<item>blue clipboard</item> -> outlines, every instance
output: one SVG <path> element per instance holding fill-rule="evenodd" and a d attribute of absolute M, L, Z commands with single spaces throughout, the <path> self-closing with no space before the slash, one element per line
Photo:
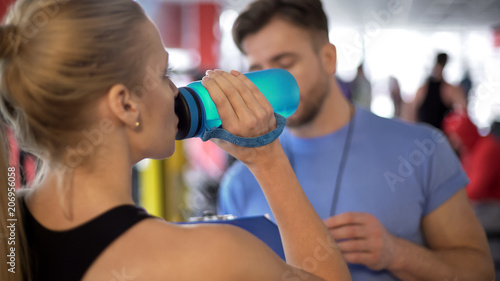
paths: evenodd
<path fill-rule="evenodd" d="M 244 229 L 252 234 L 258 238 L 268 246 L 281 258 L 285 261 L 285 257 L 280 235 L 279 230 L 276 224 L 264 216 L 254 216 L 250 217 L 246 217 L 224 220 L 203 221 L 185 222 L 180 224 L 184 224 L 211 223 L 230 224 Z"/>

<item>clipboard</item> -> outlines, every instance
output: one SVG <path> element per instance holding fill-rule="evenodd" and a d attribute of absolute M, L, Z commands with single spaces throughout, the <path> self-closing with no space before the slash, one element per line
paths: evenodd
<path fill-rule="evenodd" d="M 265 216 L 253 216 L 249 217 L 236 218 L 232 217 L 226 219 L 213 219 L 192 221 L 180 223 L 181 224 L 213 223 L 226 224 L 230 224 L 244 229 L 252 234 L 258 238 L 274 251 L 279 257 L 285 261 L 285 257 L 280 235 L 279 230 L 276 224 Z M 221 216 L 216 216 L 219 218 Z"/>

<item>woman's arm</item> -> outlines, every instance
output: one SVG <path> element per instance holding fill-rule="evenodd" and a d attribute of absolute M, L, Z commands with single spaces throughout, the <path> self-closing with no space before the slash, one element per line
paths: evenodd
<path fill-rule="evenodd" d="M 220 147 L 247 165 L 259 183 L 267 199 L 279 227 L 287 261 L 291 265 L 305 270 L 327 280 L 350 280 L 348 269 L 333 239 L 305 195 L 278 140 L 266 146 L 255 148 L 246 148 L 237 146 L 221 140 L 214 140 Z M 218 109 L 223 128 L 238 136 L 247 137 L 254 137 L 262 135 L 274 129 L 276 125 L 272 107 L 255 85 L 250 82 L 245 76 L 238 72 L 227 73 L 222 71 L 209 71 L 203 80 L 203 84 L 207 89 Z"/>

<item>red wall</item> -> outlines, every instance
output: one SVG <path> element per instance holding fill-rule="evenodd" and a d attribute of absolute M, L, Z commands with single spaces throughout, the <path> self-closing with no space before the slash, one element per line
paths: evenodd
<path fill-rule="evenodd" d="M 4 19 L 3 18 L 3 17 L 6 12 L 7 8 L 11 3 L 15 2 L 15 0 L 0 0 L 0 18 Z"/>
<path fill-rule="evenodd" d="M 216 3 L 163 3 L 160 7 L 153 20 L 158 27 L 164 41 L 164 45 L 169 48 L 177 48 L 192 49 L 198 51 L 201 59 L 199 69 L 203 70 L 216 68 L 218 66 L 220 43 L 219 25 L 218 24 L 221 7 Z"/>
<path fill-rule="evenodd" d="M 220 16 L 219 8 L 216 4 L 208 3 L 199 4 L 200 13 L 199 28 L 200 31 L 199 36 L 199 49 L 201 60 L 200 68 L 203 70 L 212 69 L 218 66 L 219 53 L 220 47 L 219 14 Z"/>

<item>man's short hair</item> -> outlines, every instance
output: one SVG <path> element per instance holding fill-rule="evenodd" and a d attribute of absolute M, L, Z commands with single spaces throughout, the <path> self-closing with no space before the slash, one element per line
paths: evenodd
<path fill-rule="evenodd" d="M 278 17 L 298 27 L 311 31 L 311 35 L 313 39 L 328 40 L 328 21 L 320 0 L 257 0 L 252 3 L 239 15 L 234 24 L 232 29 L 234 42 L 243 53 L 242 43 L 246 36 L 256 33 L 264 27 L 273 17 Z"/>

